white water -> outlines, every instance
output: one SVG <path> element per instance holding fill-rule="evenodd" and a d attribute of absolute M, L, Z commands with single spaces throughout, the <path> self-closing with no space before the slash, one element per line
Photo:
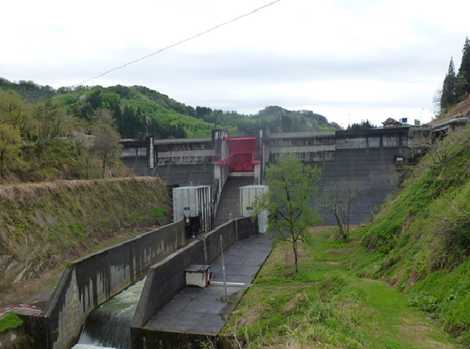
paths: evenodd
<path fill-rule="evenodd" d="M 128 349 L 130 346 L 130 329 L 135 310 L 145 282 L 145 279 L 138 282 L 115 296 L 92 312 L 88 318 L 77 345 L 71 349 Z"/>
<path fill-rule="evenodd" d="M 117 348 L 107 347 L 103 347 L 92 345 L 90 345 L 78 344 L 71 348 L 74 349 L 115 349 Z"/>

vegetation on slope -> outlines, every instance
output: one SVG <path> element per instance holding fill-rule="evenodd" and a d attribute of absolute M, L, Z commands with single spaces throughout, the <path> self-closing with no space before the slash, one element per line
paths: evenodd
<path fill-rule="evenodd" d="M 470 96 L 467 96 L 465 99 L 458 103 L 450 107 L 449 108 L 447 112 L 441 115 L 433 121 L 433 123 L 437 123 L 453 118 L 460 116 L 463 116 L 470 117 Z"/>
<path fill-rule="evenodd" d="M 253 115 L 245 115 L 233 111 L 227 112 L 221 110 L 204 107 L 192 107 L 176 101 L 163 94 L 145 87 L 139 86 L 126 87 L 119 85 L 105 88 L 98 86 L 93 87 L 61 88 L 54 90 L 47 86 L 38 86 L 31 82 L 20 82 L 16 84 L 0 78 L 0 89 L 16 91 L 30 101 L 34 101 L 51 99 L 66 110 L 71 115 L 80 119 L 90 120 L 99 109 L 108 109 L 112 114 L 116 125 L 123 138 L 140 138 L 149 135 L 153 135 L 159 138 L 182 138 L 209 137 L 213 128 L 224 128 L 229 130 L 231 134 L 256 134 L 260 127 L 271 132 L 324 131 L 332 131 L 340 128 L 336 123 L 328 123 L 327 118 L 309 111 L 291 111 L 278 107 L 268 107 Z"/>
<path fill-rule="evenodd" d="M 212 126 L 204 121 L 184 113 L 187 107 L 161 94 L 143 87 L 130 87 L 118 86 L 103 88 L 98 86 L 90 88 L 79 88 L 70 92 L 58 95 L 54 99 L 67 108 L 72 114 L 84 119 L 89 119 L 97 109 L 107 109 L 111 111 L 117 127 L 123 138 L 137 138 L 152 134 L 160 138 L 193 138 L 209 136 Z"/>
<path fill-rule="evenodd" d="M 384 282 L 358 277 L 350 267 L 356 253 L 363 253 L 360 243 L 360 235 L 353 233 L 350 242 L 341 242 L 334 239 L 336 232 L 332 229 L 318 229 L 307 235 L 302 250 L 298 273 L 293 273 L 292 256 L 288 244 L 277 244 L 254 284 L 248 291 L 231 317 L 224 331 L 229 338 L 235 336 L 241 347 L 252 348 L 305 348 L 424 349 L 438 349 L 455 348 L 444 332 L 440 330 L 420 312 L 409 305 L 406 296 Z M 286 260 L 292 266 L 286 269 Z"/>
<path fill-rule="evenodd" d="M 0 316 L 0 333 L 5 332 L 8 330 L 14 329 L 19 327 L 23 325 L 23 321 L 15 314 L 10 312 Z"/>
<path fill-rule="evenodd" d="M 230 336 L 235 334 L 236 341 L 249 348 L 273 347 L 338 348 L 451 348 L 456 347 L 421 311 L 426 312 L 437 321 L 465 347 L 470 346 L 470 126 L 450 135 L 427 154 L 413 170 L 398 194 L 387 202 L 371 223 L 352 232 L 349 241 L 339 242 L 333 229 L 310 235 L 302 246 L 299 272 L 295 274 L 286 269 L 286 265 L 293 264 L 288 245 L 276 245 L 272 255 L 234 314 L 224 333 Z"/>
<path fill-rule="evenodd" d="M 0 77 L 0 89 L 5 90 L 9 90 L 14 91 L 20 95 L 24 98 L 29 102 L 34 102 L 48 98 L 54 96 L 57 92 L 50 86 L 44 86 L 38 85 L 31 81 L 27 81 L 11 82 L 7 80 Z"/>
<path fill-rule="evenodd" d="M 14 92 L 0 90 L 0 182 L 25 181 L 36 181 L 58 179 L 73 179 L 102 177 L 106 174 L 121 175 L 127 173 L 119 160 L 120 151 L 119 140 L 120 136 L 115 130 L 111 116 L 104 110 L 97 110 L 89 120 L 82 119 L 75 117 L 66 111 L 63 106 L 51 100 L 32 103 L 27 102 Z"/>
<path fill-rule="evenodd" d="M 442 89 L 440 92 L 439 100 L 440 112 L 439 118 L 443 117 L 454 105 L 463 100 L 470 95 L 470 39 L 467 37 L 465 41 L 460 68 L 456 74 L 453 58 L 450 61 L 448 71 L 444 80 Z"/>
<path fill-rule="evenodd" d="M 364 275 L 383 278 L 409 293 L 413 304 L 442 320 L 446 330 L 459 337 L 463 343 L 470 347 L 470 125 L 464 130 L 451 134 L 424 158 L 407 181 L 399 194 L 386 204 L 370 225 L 360 230 L 364 235 L 363 244 L 371 253 L 359 256 L 359 268 Z"/>
<path fill-rule="evenodd" d="M 157 178 L 139 177 L 132 178 L 85 181 L 63 181 L 46 183 L 0 186 L 0 275 L 0 293 L 9 291 L 23 281 L 37 278 L 57 266 L 63 266 L 64 261 L 76 258 L 94 249 L 102 241 L 113 238 L 123 230 L 158 225 L 166 222 L 165 212 L 169 212 L 167 192 L 166 186 Z M 7 298 L 2 296 L 0 303 L 6 302 Z"/>

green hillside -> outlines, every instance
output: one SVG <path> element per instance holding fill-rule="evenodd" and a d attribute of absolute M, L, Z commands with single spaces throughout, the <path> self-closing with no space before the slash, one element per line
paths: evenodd
<path fill-rule="evenodd" d="M 12 90 L 16 92 L 28 101 L 33 102 L 41 100 L 50 97 L 55 96 L 56 92 L 52 87 L 48 86 L 44 86 L 38 85 L 31 81 L 27 81 L 11 82 L 5 79 L 0 77 L 0 89 L 7 90 Z"/>
<path fill-rule="evenodd" d="M 0 185 L 0 257 L 0 309 L 4 304 L 28 302 L 30 297 L 54 287 L 65 263 L 109 245 L 117 243 L 139 234 L 146 228 L 168 223 L 169 204 L 166 186 L 158 177 L 136 177 L 93 180 L 44 182 L 40 183 L 23 183 L 12 185 Z"/>
<path fill-rule="evenodd" d="M 143 87 L 131 87 L 116 86 L 107 88 L 98 87 L 86 88 L 80 88 L 69 92 L 57 94 L 53 99 L 57 102 L 64 105 L 71 113 L 85 119 L 90 119 L 97 109 L 109 109 L 112 113 L 121 136 L 125 138 L 134 138 L 143 136 L 147 134 L 153 134 L 163 138 L 171 137 L 180 138 L 196 138 L 210 135 L 212 126 L 204 121 L 187 114 L 188 107 L 173 100 L 166 96 Z"/>
<path fill-rule="evenodd" d="M 463 343 L 470 347 L 470 125 L 462 131 L 450 135 L 424 158 L 408 179 L 400 193 L 386 204 L 370 225 L 362 229 L 363 246 L 372 253 L 359 257 L 359 268 L 364 275 L 382 278 L 410 294 L 410 303 L 441 320 L 446 330 L 459 337 Z"/>
<path fill-rule="evenodd" d="M 231 111 L 226 111 L 204 107 L 192 107 L 176 101 L 165 95 L 145 87 L 139 86 L 128 87 L 119 85 L 105 88 L 101 86 L 72 88 L 60 88 L 55 90 L 48 86 L 42 86 L 26 81 L 15 83 L 0 78 L 0 89 L 7 90 L 12 90 L 24 97 L 28 102 L 35 102 L 50 99 L 57 104 L 66 108 L 67 112 L 76 117 L 89 120 L 101 109 L 107 109 L 111 111 L 118 130 L 123 138 L 138 138 L 151 134 L 161 138 L 186 138 L 209 137 L 213 128 L 225 128 L 233 135 L 255 135 L 258 129 L 262 128 L 271 132 L 326 131 L 333 131 L 340 128 L 336 123 L 329 123 L 324 116 L 308 111 L 292 111 L 279 107 L 274 106 L 268 107 L 253 115 L 246 115 Z"/>

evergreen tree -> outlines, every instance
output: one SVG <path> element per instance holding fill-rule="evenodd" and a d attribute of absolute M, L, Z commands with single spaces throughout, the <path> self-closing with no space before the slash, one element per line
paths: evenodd
<path fill-rule="evenodd" d="M 466 94 L 470 93 L 470 40 L 467 36 L 464 46 L 463 50 L 463 54 L 461 64 L 459 69 L 457 85 L 457 98 L 460 100 L 464 98 Z"/>
<path fill-rule="evenodd" d="M 451 58 L 449 66 L 448 72 L 444 80 L 441 97 L 440 102 L 441 111 L 445 111 L 450 106 L 451 106 L 457 102 L 456 89 L 456 79 L 457 81 L 454 65 L 453 58 Z"/>

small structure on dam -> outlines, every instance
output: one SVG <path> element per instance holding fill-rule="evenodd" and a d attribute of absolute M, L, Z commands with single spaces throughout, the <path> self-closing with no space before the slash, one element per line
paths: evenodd
<path fill-rule="evenodd" d="M 256 212 L 256 203 L 262 196 L 268 192 L 268 185 L 250 185 L 241 187 L 240 188 L 240 211 L 241 216 L 245 217 L 249 217 L 253 216 Z M 260 233 L 266 233 L 268 226 L 268 210 L 264 210 L 256 215 L 258 223 L 258 229 Z"/>
<path fill-rule="evenodd" d="M 189 236 L 194 238 L 202 232 L 208 233 L 211 229 L 213 224 L 213 209 L 211 193 L 211 186 L 187 186 L 183 187 L 173 188 L 172 196 L 173 200 L 173 221 L 177 222 L 181 220 L 185 221 L 187 231 Z"/>

